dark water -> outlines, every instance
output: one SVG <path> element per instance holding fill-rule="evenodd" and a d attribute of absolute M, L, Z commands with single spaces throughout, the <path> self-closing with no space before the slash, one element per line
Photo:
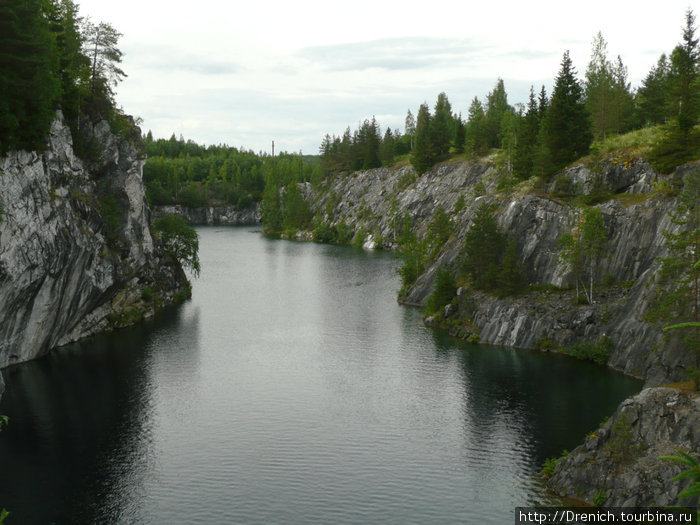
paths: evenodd
<path fill-rule="evenodd" d="M 4 370 L 8 391 L 0 403 L 0 412 L 10 416 L 10 424 L 0 435 L 0 506 L 12 511 L 6 525 L 40 523 L 512 523 L 513 507 L 543 498 L 532 477 L 545 458 L 574 447 L 626 396 L 638 390 L 639 383 L 594 366 L 558 356 L 462 344 L 422 326 L 419 312 L 395 304 L 397 259 L 387 254 L 310 244 L 268 240 L 247 229 L 200 229 L 202 274 L 195 282 L 192 301 L 148 324 L 58 351 L 40 360 Z"/>

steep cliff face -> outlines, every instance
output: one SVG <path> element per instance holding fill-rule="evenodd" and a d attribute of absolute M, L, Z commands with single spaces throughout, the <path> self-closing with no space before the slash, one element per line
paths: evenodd
<path fill-rule="evenodd" d="M 581 445 L 559 461 L 552 477 L 547 483 L 549 488 L 564 496 L 591 501 L 604 499 L 606 506 L 650 506 L 693 505 L 692 501 L 681 501 L 677 495 L 689 485 L 690 480 L 680 481 L 671 480 L 681 471 L 676 464 L 660 457 L 674 455 L 680 449 L 697 456 L 700 452 L 700 396 L 696 393 L 683 392 L 673 388 L 649 388 L 623 402 L 613 416 L 600 428 L 591 433 Z"/>
<path fill-rule="evenodd" d="M 44 152 L 14 152 L 0 159 L 0 319 L 0 368 L 40 356 L 55 347 L 107 329 L 127 325 L 153 313 L 155 308 L 170 303 L 188 293 L 189 287 L 180 266 L 165 257 L 160 246 L 152 237 L 142 181 L 143 160 L 134 146 L 112 134 L 107 122 L 98 122 L 89 131 L 93 146 L 101 153 L 87 167 L 74 153 L 70 131 L 59 114 L 52 126 Z"/>
<path fill-rule="evenodd" d="M 520 266 L 530 282 L 542 285 L 539 289 L 509 298 L 499 298 L 460 288 L 455 301 L 446 307 L 440 318 L 427 318 L 426 323 L 448 329 L 453 335 L 485 343 L 530 348 L 561 348 L 579 343 L 600 341 L 604 335 L 613 345 L 608 365 L 645 380 L 648 387 L 687 379 L 686 368 L 694 363 L 694 354 L 682 346 L 663 339 L 660 331 L 645 320 L 658 286 L 655 275 L 666 252 L 664 232 L 679 231 L 668 215 L 678 202 L 653 190 L 659 176 L 646 162 L 639 160 L 619 162 L 609 161 L 594 172 L 585 166 L 572 167 L 559 178 L 585 194 L 602 185 L 611 197 L 599 205 L 608 234 L 608 249 L 597 270 L 596 281 L 606 280 L 610 285 L 595 291 L 595 304 L 577 305 L 572 291 L 560 287 L 569 283 L 569 270 L 560 257 L 559 237 L 577 227 L 582 209 L 551 196 L 556 193 L 555 184 L 537 189 L 529 182 L 505 189 L 497 168 L 489 163 L 440 165 L 417 179 L 410 168 L 373 170 L 330 179 L 320 190 L 305 186 L 305 195 L 316 213 L 332 226 L 344 222 L 346 228 L 364 237 L 364 246 L 379 244 L 388 249 L 397 249 L 397 230 L 407 213 L 420 239 L 425 237 L 436 208 L 441 205 L 451 217 L 453 233 L 433 261 L 402 298 L 408 304 L 422 305 L 431 292 L 438 268 L 458 266 L 465 237 L 479 204 L 485 200 L 497 206 L 496 219 L 503 230 L 517 242 Z M 700 439 L 698 395 L 667 388 L 648 388 L 622 404 L 613 417 L 561 462 L 548 486 L 557 493 L 591 502 L 605 498 L 607 505 L 665 505 L 677 503 L 682 484 L 671 481 L 680 469 L 658 456 L 682 450 L 698 455 Z M 692 166 L 685 166 L 669 178 L 676 184 Z"/>
<path fill-rule="evenodd" d="M 255 204 L 248 208 L 241 210 L 234 206 L 205 207 L 201 208 L 191 208 L 181 205 L 157 206 L 153 208 L 153 216 L 155 218 L 168 214 L 176 215 L 182 217 L 191 225 L 217 225 L 240 226 L 247 226 L 260 224 L 261 218 L 261 213 L 259 204 Z"/>
<path fill-rule="evenodd" d="M 469 311 L 450 310 L 447 315 L 468 316 L 471 332 L 454 330 L 455 335 L 478 337 L 480 342 L 528 348 L 542 347 L 544 342 L 563 347 L 584 341 L 597 341 L 603 336 L 611 337 L 614 347 L 608 365 L 645 380 L 649 385 L 685 379 L 685 367 L 691 363 L 693 355 L 675 345 L 662 344 L 662 334 L 643 319 L 655 292 L 654 275 L 666 250 L 664 232 L 678 229 L 670 220 L 669 212 L 677 202 L 653 191 L 653 182 L 659 177 L 645 161 L 638 160 L 621 163 L 607 162 L 596 174 L 583 165 L 569 169 L 563 176 L 585 193 L 595 184 L 602 184 L 613 197 L 599 205 L 608 232 L 609 247 L 597 270 L 596 280 L 617 284 L 598 292 L 594 305 L 576 305 L 571 291 L 535 292 L 507 300 L 481 295 L 471 301 Z M 517 241 L 521 267 L 531 283 L 561 287 L 569 284 L 569 270 L 560 257 L 559 237 L 574 229 L 581 217 L 581 208 L 551 197 L 554 187 L 534 189 L 529 181 L 504 190 L 499 188 L 499 172 L 495 166 L 484 162 L 441 165 L 417 179 L 410 168 L 372 170 L 333 178 L 319 191 L 306 191 L 316 213 L 333 226 L 343 221 L 353 230 L 366 232 L 369 246 L 379 241 L 386 248 L 396 248 L 397 226 L 402 215 L 409 215 L 420 238 L 425 237 L 430 220 L 439 204 L 450 214 L 454 232 L 437 257 L 402 299 L 409 304 L 422 305 L 432 290 L 437 269 L 444 266 L 457 267 L 466 234 L 479 204 L 485 200 L 497 206 L 496 218 L 501 228 Z"/>

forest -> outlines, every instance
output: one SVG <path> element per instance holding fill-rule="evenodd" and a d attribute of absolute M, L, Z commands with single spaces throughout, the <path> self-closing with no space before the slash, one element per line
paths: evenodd
<path fill-rule="evenodd" d="M 515 180 L 524 180 L 536 175 L 546 180 L 571 162 L 595 150 L 596 143 L 612 136 L 643 128 L 659 128 L 661 136 L 648 158 L 659 171 L 666 173 L 676 166 L 700 156 L 700 133 L 695 127 L 700 112 L 699 51 L 693 11 L 687 10 L 680 43 L 669 53 L 662 54 L 638 87 L 633 90 L 628 78 L 628 71 L 621 57 L 609 58 L 605 39 L 600 32 L 593 39 L 591 57 L 581 81 L 568 52 L 564 52 L 551 94 L 542 85 L 538 91 L 532 86 L 527 104 L 510 105 L 503 79 L 499 78 L 484 100 L 474 97 L 469 106 L 466 119 L 454 112 L 446 93 L 440 93 L 432 110 L 426 102 L 420 105 L 416 116 L 408 109 L 403 132 L 388 128 L 383 132 L 374 118 L 365 120 L 354 133 L 349 126 L 341 136 L 325 135 L 320 147 L 321 165 L 323 173 L 344 172 L 392 165 L 398 158 L 407 154 L 418 175 L 451 156 L 481 157 L 494 148 L 503 150 L 505 168 Z"/>

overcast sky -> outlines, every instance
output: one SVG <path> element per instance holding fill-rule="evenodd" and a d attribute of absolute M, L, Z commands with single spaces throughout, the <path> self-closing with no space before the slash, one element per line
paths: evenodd
<path fill-rule="evenodd" d="M 273 139 L 277 149 L 315 154 L 325 133 L 340 135 L 349 124 L 354 130 L 360 121 L 375 115 L 382 128 L 403 129 L 407 109 L 416 114 L 418 106 L 425 101 L 433 108 L 438 93 L 446 91 L 454 111 L 465 115 L 474 96 L 483 100 L 501 76 L 511 103 L 526 102 L 530 85 L 545 85 L 549 94 L 564 51 L 568 49 L 581 79 L 590 58 L 592 37 L 600 30 L 608 44 L 609 58 L 621 55 L 634 88 L 639 84 L 663 52 L 669 53 L 680 40 L 686 9 L 698 7 L 687 0 L 654 1 L 598 0 L 576 3 L 559 0 L 538 2 L 433 0 L 424 2 L 372 0 L 223 1 L 219 0 L 77 0 L 81 15 L 110 23 L 124 35 L 119 43 L 124 55 L 122 67 L 128 76 L 117 89 L 117 101 L 126 112 L 142 118 L 144 131 L 151 129 L 155 137 L 168 138 L 172 133 L 204 144 L 225 144 L 268 153 Z"/>

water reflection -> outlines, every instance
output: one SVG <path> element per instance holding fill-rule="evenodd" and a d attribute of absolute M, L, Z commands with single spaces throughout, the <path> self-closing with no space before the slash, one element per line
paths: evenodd
<path fill-rule="evenodd" d="M 544 459 L 574 445 L 623 397 L 638 385 L 601 369 L 554 356 L 498 348 L 467 345 L 424 327 L 418 311 L 396 305 L 396 259 L 389 254 L 266 239 L 242 229 L 201 229 L 202 276 L 194 283 L 192 301 L 144 326 L 71 347 L 40 360 L 6 370 L 7 393 L 0 403 L 0 412 L 11 416 L 11 424 L 0 436 L 0 505 L 10 509 L 17 523 L 229 523 L 422 523 L 431 522 L 502 523 L 511 520 L 511 508 L 538 496 L 530 477 Z"/>

